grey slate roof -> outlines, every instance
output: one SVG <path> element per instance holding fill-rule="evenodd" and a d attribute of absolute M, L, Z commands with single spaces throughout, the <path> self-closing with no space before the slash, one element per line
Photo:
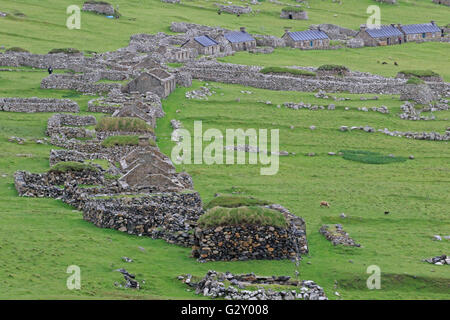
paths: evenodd
<path fill-rule="evenodd" d="M 236 31 L 232 32 L 231 32 L 224 34 L 224 36 L 229 42 L 234 43 L 245 42 L 249 41 L 253 41 L 255 40 L 251 35 L 246 32 Z"/>
<path fill-rule="evenodd" d="M 291 37 L 292 40 L 297 41 L 314 40 L 329 39 L 329 38 L 326 33 L 323 32 L 318 30 L 308 30 L 304 31 L 290 32 L 286 33 Z"/>
<path fill-rule="evenodd" d="M 420 33 L 437 32 L 441 32 L 440 28 L 437 26 L 431 23 L 428 23 L 424 24 L 418 24 L 402 25 L 402 30 L 407 34 L 416 34 Z"/>
<path fill-rule="evenodd" d="M 390 25 L 388 26 L 381 26 L 378 28 L 370 28 L 366 29 L 367 32 L 372 38 L 387 37 L 403 36 L 402 32 L 398 29 L 397 28 Z"/>
<path fill-rule="evenodd" d="M 206 35 L 201 36 L 195 37 L 194 36 L 194 40 L 204 47 L 213 46 L 219 44 L 217 42 Z"/>

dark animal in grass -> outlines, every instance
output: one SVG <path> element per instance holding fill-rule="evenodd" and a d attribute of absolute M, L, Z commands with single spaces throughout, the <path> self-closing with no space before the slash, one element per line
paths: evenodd
<path fill-rule="evenodd" d="M 330 205 L 327 201 L 321 201 L 320 206 L 321 207 L 328 207 L 329 209 Z"/>
<path fill-rule="evenodd" d="M 383 61 L 382 64 L 384 65 L 388 63 Z"/>
<path fill-rule="evenodd" d="M 395 64 L 393 65 L 398 66 L 398 63 L 396 62 L 393 63 Z"/>
<path fill-rule="evenodd" d="M 216 13 L 219 15 L 221 15 L 221 11 L 220 10 Z"/>
<path fill-rule="evenodd" d="M 386 215 L 390 213 L 389 211 L 385 211 L 384 214 Z"/>
<path fill-rule="evenodd" d="M 48 66 L 48 70 L 47 68 L 49 74 L 52 74 L 53 72 L 53 70 L 51 66 L 49 68 Z"/>

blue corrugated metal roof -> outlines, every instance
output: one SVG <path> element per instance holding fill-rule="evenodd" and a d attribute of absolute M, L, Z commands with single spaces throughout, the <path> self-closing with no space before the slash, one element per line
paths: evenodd
<path fill-rule="evenodd" d="M 251 35 L 246 32 L 238 31 L 234 31 L 236 32 L 231 32 L 224 34 L 224 36 L 229 42 L 234 43 L 245 42 L 249 41 L 253 41 L 255 40 Z"/>
<path fill-rule="evenodd" d="M 394 27 L 390 25 L 388 26 L 381 26 L 378 28 L 369 28 L 366 30 L 369 35 L 374 38 L 384 37 L 388 37 L 403 36 L 402 32 L 395 27 Z"/>
<path fill-rule="evenodd" d="M 194 37 L 194 40 L 198 42 L 198 43 L 204 47 L 206 47 L 215 45 L 219 44 L 216 41 L 205 35 L 202 36 Z"/>
<path fill-rule="evenodd" d="M 305 30 L 307 31 L 288 32 L 288 35 L 293 39 L 291 40 L 297 41 L 314 40 L 329 39 L 329 38 L 326 33 L 323 32 L 318 30 Z"/>
<path fill-rule="evenodd" d="M 431 32 L 441 32 L 440 28 L 437 26 L 431 23 L 428 23 L 424 24 L 418 24 L 402 25 L 402 28 L 405 33 L 408 34 L 424 33 Z"/>

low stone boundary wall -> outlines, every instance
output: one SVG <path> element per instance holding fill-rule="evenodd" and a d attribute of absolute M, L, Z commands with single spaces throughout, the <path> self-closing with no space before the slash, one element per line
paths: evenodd
<path fill-rule="evenodd" d="M 78 113 L 80 109 L 77 103 L 73 101 L 68 99 L 64 99 L 42 98 L 33 97 L 31 98 L 0 98 L 0 111 L 17 112 L 33 113 L 38 112 L 69 112 Z"/>
<path fill-rule="evenodd" d="M 106 92 L 109 92 L 115 89 L 120 91 L 121 85 L 120 83 L 96 83 L 96 81 L 102 79 L 100 75 L 96 73 L 94 78 L 90 78 L 91 74 L 53 74 L 43 79 L 40 86 L 43 89 L 52 89 L 75 90 L 79 92 L 94 94 Z"/>
<path fill-rule="evenodd" d="M 82 126 L 95 125 L 97 122 L 95 117 L 91 116 L 78 116 L 72 115 L 56 114 L 49 118 L 47 123 L 47 127 L 46 134 L 50 137 L 54 135 L 63 135 L 67 138 L 92 138 L 94 134 L 93 130 L 88 130 L 83 128 L 79 128 L 69 127 L 70 126 Z"/>
<path fill-rule="evenodd" d="M 405 84 L 406 79 L 388 78 L 384 78 L 380 76 L 366 76 L 334 77 L 330 76 L 326 77 L 289 76 L 289 75 L 264 74 L 260 72 L 261 67 L 240 65 L 225 63 L 221 63 L 210 61 L 198 61 L 185 64 L 181 69 L 190 72 L 193 78 L 208 81 L 237 84 L 259 88 L 272 90 L 295 91 L 309 92 L 322 90 L 328 92 L 346 92 L 358 94 L 368 93 L 385 94 L 400 94 Z M 450 95 L 450 84 L 443 82 L 428 82 L 429 87 L 436 93 L 446 96 Z"/>

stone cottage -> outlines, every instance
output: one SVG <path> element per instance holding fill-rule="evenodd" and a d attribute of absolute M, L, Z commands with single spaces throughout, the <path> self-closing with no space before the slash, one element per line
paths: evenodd
<path fill-rule="evenodd" d="M 438 39 L 441 37 L 442 33 L 441 29 L 436 25 L 434 21 L 429 22 L 431 23 L 421 24 L 399 25 L 399 28 L 404 35 L 404 42 L 413 41 L 417 41 L 429 39 Z"/>
<path fill-rule="evenodd" d="M 192 48 L 196 49 L 199 54 L 208 55 L 213 55 L 219 52 L 220 52 L 220 46 L 218 42 L 206 35 L 201 35 L 203 36 L 198 36 L 191 39 L 186 42 L 181 46 L 184 48 Z"/>
<path fill-rule="evenodd" d="M 356 38 L 364 40 L 364 46 L 382 46 L 389 45 L 400 44 L 404 41 L 403 38 L 404 38 L 403 34 L 394 24 L 381 26 L 377 28 L 369 28 L 365 25 L 361 25 L 360 30 L 356 36 Z"/>
<path fill-rule="evenodd" d="M 285 41 L 286 45 L 293 48 L 306 49 L 323 49 L 329 47 L 330 41 L 329 37 L 323 31 L 317 30 L 309 30 L 303 31 L 289 32 L 287 29 L 282 37 Z"/>
<path fill-rule="evenodd" d="M 280 18 L 286 19 L 301 20 L 308 20 L 308 16 L 306 11 L 302 10 L 303 9 L 300 10 L 296 7 L 291 7 L 293 8 L 288 7 L 287 8 L 283 8 L 281 11 Z"/>
<path fill-rule="evenodd" d="M 176 87 L 176 81 L 175 76 L 161 69 L 152 69 L 147 72 L 142 73 L 136 78 L 131 81 L 126 85 L 122 88 L 122 92 L 128 92 L 126 93 L 137 92 L 144 94 L 147 92 L 151 92 L 157 94 L 160 98 L 164 98 L 168 96 Z"/>
<path fill-rule="evenodd" d="M 231 46 L 233 51 L 247 51 L 247 50 L 256 48 L 256 41 L 251 35 L 246 32 L 245 27 L 241 27 L 239 31 L 229 32 L 224 34 L 225 39 L 229 42 Z"/>

